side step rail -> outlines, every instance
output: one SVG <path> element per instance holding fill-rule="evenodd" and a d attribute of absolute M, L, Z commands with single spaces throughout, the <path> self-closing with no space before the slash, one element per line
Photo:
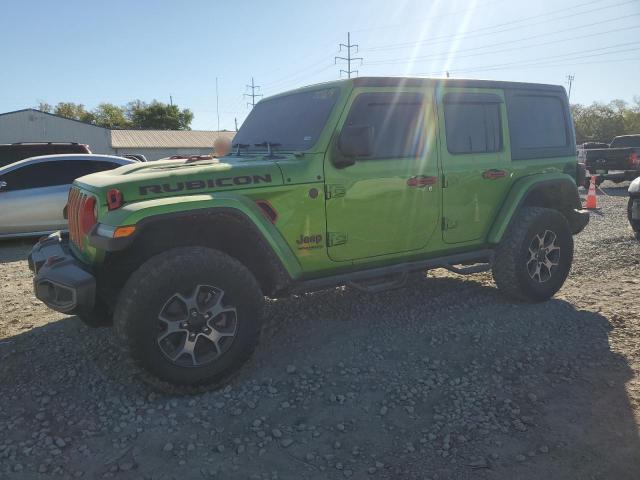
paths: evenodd
<path fill-rule="evenodd" d="M 427 259 L 356 271 L 346 271 L 340 274 L 324 277 L 303 279 L 292 286 L 290 293 L 307 292 L 315 291 L 347 284 L 358 284 L 362 286 L 363 282 L 375 280 L 396 275 L 404 275 L 416 271 L 422 271 L 437 268 L 446 268 L 453 272 L 461 274 L 467 274 L 483 272 L 488 270 L 493 266 L 494 252 L 490 249 L 456 254 L 450 256 Z M 380 282 L 380 289 L 383 284 L 386 288 L 396 282 Z"/>

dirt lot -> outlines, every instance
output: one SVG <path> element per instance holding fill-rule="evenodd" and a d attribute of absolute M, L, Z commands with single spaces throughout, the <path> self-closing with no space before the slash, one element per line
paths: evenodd
<path fill-rule="evenodd" d="M 625 188 L 607 188 L 611 197 L 599 196 L 601 211 L 593 214 L 588 228 L 576 238 L 575 262 L 569 281 L 553 301 L 535 305 L 511 303 L 497 292 L 488 273 L 462 278 L 438 270 L 420 277 L 404 289 L 371 295 L 348 289 L 336 289 L 270 303 L 267 308 L 267 326 L 255 358 L 225 389 L 190 397 L 173 397 L 158 393 L 142 382 L 140 373 L 110 345 L 108 329 L 89 330 L 76 318 L 52 313 L 36 301 L 31 292 L 30 275 L 24 259 L 30 245 L 21 241 L 0 245 L 0 477 L 18 479 L 54 477 L 115 478 L 329 479 L 338 478 L 430 479 L 640 479 L 640 302 L 640 243 L 634 240 L 625 217 Z"/>

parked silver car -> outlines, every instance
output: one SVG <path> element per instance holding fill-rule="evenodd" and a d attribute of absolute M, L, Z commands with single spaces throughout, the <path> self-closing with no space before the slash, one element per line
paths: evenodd
<path fill-rule="evenodd" d="M 0 238 L 44 235 L 59 230 L 66 231 L 67 223 L 63 216 L 63 211 L 71 184 L 76 178 L 100 171 L 108 170 L 136 162 L 132 160 L 114 156 L 89 154 L 61 154 L 35 157 L 19 161 L 0 168 Z"/>

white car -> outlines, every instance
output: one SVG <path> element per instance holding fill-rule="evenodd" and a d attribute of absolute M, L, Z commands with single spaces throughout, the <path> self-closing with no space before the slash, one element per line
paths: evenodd
<path fill-rule="evenodd" d="M 67 222 L 63 216 L 63 210 L 66 204 L 70 186 L 76 178 L 100 171 L 109 170 L 136 162 L 132 160 L 116 156 L 89 154 L 59 154 L 34 157 L 19 161 L 0 168 L 0 238 L 24 237 L 45 235 L 58 230 L 67 231 Z"/>

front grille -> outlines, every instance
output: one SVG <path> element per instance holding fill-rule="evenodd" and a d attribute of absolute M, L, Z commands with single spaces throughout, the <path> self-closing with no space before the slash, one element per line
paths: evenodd
<path fill-rule="evenodd" d="M 81 190 L 75 187 L 70 188 L 67 206 L 67 212 L 70 241 L 79 248 L 82 248 L 80 221 L 81 206 L 87 198 L 87 195 L 81 192 Z"/>

